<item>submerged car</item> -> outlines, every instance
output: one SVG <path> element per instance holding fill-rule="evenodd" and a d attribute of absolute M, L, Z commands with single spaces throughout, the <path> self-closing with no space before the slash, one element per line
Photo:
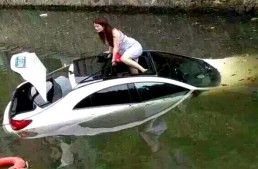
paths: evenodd
<path fill-rule="evenodd" d="M 220 74 L 217 69 L 201 59 L 187 57 L 159 51 L 144 51 L 139 58 L 139 63 L 144 67 L 148 69 L 148 73 L 130 74 L 127 66 L 121 63 L 116 66 L 111 66 L 111 59 L 105 54 L 74 60 L 71 64 L 46 75 L 46 69 L 34 53 L 20 53 L 12 56 L 11 61 L 11 68 L 22 76 L 26 80 L 17 87 L 14 92 L 11 100 L 5 109 L 3 123 L 4 130 L 8 133 L 16 134 L 23 138 L 33 138 L 58 135 L 95 135 L 100 133 L 117 131 L 139 125 L 163 115 L 192 95 L 196 91 L 204 91 L 220 85 Z"/>

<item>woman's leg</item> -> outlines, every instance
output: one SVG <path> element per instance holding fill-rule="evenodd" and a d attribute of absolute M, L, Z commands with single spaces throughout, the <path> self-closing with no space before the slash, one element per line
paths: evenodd
<path fill-rule="evenodd" d="M 137 71 L 138 69 L 141 72 L 144 72 L 148 69 L 143 68 L 138 62 L 134 61 L 139 59 L 138 58 L 142 53 L 142 49 L 141 45 L 137 43 L 137 44 L 134 45 L 130 48 L 125 51 L 121 58 L 121 61 L 130 67 L 131 74 L 132 73 L 138 73 L 138 71 Z M 137 70 L 134 70 L 132 69 L 137 69 Z M 136 60 L 133 60 L 134 59 Z"/>
<path fill-rule="evenodd" d="M 139 70 L 138 72 L 138 69 L 133 68 L 129 66 L 129 71 L 130 69 L 131 74 L 138 74 Z"/>
<path fill-rule="evenodd" d="M 127 56 L 126 53 L 121 57 L 121 61 L 127 65 L 131 68 L 137 69 L 142 72 L 144 72 L 148 69 L 143 68 L 140 64 L 137 64 L 139 63 L 130 58 L 130 56 Z M 130 70 L 131 72 L 131 69 Z"/>

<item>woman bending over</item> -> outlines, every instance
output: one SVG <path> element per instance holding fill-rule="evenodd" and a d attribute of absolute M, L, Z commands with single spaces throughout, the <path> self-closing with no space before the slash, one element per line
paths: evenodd
<path fill-rule="evenodd" d="M 142 47 L 140 43 L 136 40 L 123 34 L 120 30 L 111 26 L 106 19 L 102 18 L 98 18 L 94 20 L 94 26 L 96 31 L 98 32 L 99 36 L 103 43 L 108 45 L 109 47 L 109 52 L 112 53 L 112 65 L 116 65 L 118 55 L 121 55 L 121 58 L 118 60 L 129 66 L 130 72 L 133 74 L 137 74 L 139 69 L 140 72 L 144 72 L 148 70 L 142 67 L 142 66 L 138 64 L 138 59 L 139 57 L 142 53 Z"/>

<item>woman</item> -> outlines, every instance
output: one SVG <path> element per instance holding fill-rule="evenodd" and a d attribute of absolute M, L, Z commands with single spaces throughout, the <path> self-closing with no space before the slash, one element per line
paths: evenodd
<path fill-rule="evenodd" d="M 109 52 L 112 53 L 112 65 L 116 65 L 117 60 L 116 59 L 117 55 L 121 55 L 120 61 L 128 65 L 130 70 L 132 74 L 137 74 L 139 69 L 140 72 L 144 72 L 148 70 L 142 67 L 142 66 L 138 64 L 138 58 L 142 53 L 142 47 L 140 43 L 134 39 L 129 37 L 128 37 L 119 30 L 111 26 L 106 19 L 102 18 L 98 18 L 94 20 L 94 26 L 96 31 L 98 32 L 99 36 L 103 43 L 108 45 L 109 47 Z"/>

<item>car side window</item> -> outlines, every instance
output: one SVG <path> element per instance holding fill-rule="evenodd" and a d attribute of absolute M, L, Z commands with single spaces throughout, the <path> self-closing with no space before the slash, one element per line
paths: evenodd
<path fill-rule="evenodd" d="M 157 53 L 154 52 L 150 55 L 152 55 L 152 58 L 156 68 L 158 76 L 165 77 L 170 77 L 170 70 L 171 72 L 170 62 L 171 58 L 167 57 Z"/>
<path fill-rule="evenodd" d="M 89 96 L 85 98 L 78 103 L 74 108 L 75 109 L 83 108 L 90 107 L 92 106 L 91 97 L 92 96 Z"/>
<path fill-rule="evenodd" d="M 140 83 L 135 83 L 135 85 L 137 89 L 142 101 L 152 100 L 153 99 L 158 98 L 185 91 L 186 92 L 190 90 L 179 86 L 178 86 L 170 84 L 157 82 L 142 82 Z"/>
<path fill-rule="evenodd" d="M 180 70 L 182 69 L 182 65 L 183 65 L 190 62 L 189 61 L 192 63 L 197 61 L 196 60 L 187 58 L 188 57 L 180 56 L 175 54 L 167 53 L 162 53 L 152 52 L 151 54 L 154 64 L 155 64 L 158 76 L 163 77 L 169 78 L 176 79 L 179 81 L 181 81 L 189 84 L 184 77 L 183 77 L 186 71 L 184 70 Z M 191 68 L 191 66 L 183 66 L 183 68 L 186 68 L 187 70 Z M 199 67 L 197 66 L 193 66 L 195 69 Z"/>
<path fill-rule="evenodd" d="M 114 105 L 118 104 L 122 104 L 131 103 L 130 95 L 129 93 L 128 86 L 125 84 L 121 85 L 119 85 L 107 88 L 94 93 L 81 101 L 75 106 L 75 109 L 80 108 L 90 107 L 101 106 Z"/>

